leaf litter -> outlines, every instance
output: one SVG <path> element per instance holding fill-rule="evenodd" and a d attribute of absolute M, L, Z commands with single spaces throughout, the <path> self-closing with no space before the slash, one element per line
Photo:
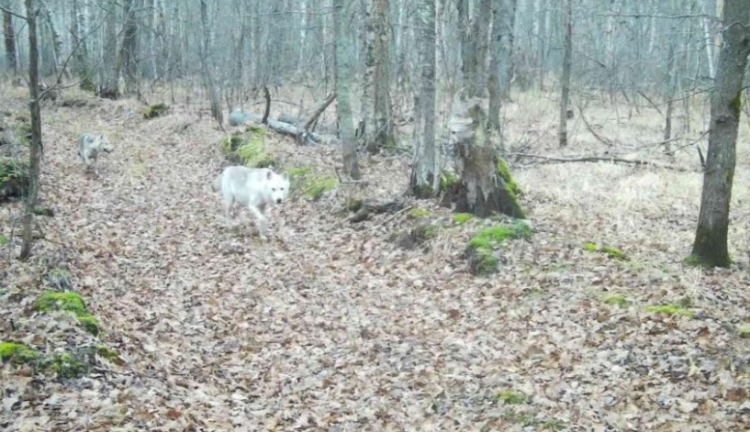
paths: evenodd
<path fill-rule="evenodd" d="M 749 322 L 746 263 L 731 271 L 704 272 L 683 268 L 676 257 L 688 249 L 696 206 L 695 200 L 673 199 L 680 214 L 665 219 L 666 206 L 614 197 L 624 208 L 597 207 L 602 192 L 621 182 L 652 174 L 612 167 L 599 183 L 579 179 L 584 190 L 573 201 L 560 179 L 573 174 L 574 167 L 544 166 L 517 173 L 537 232 L 530 238 L 504 242 L 500 272 L 489 278 L 473 278 L 462 255 L 471 236 L 493 223 L 475 219 L 456 226 L 446 209 L 432 209 L 430 217 L 444 228 L 423 250 L 403 251 L 388 240 L 392 232 L 408 223 L 407 216 L 378 215 L 364 224 L 342 223 L 335 211 L 344 206 L 344 197 L 334 191 L 315 203 L 300 196 L 271 211 L 271 240 L 265 243 L 252 234 L 248 224 L 228 229 L 222 224 L 220 200 L 210 192 L 210 182 L 224 164 L 218 145 L 222 135 L 209 120 L 175 106 L 170 115 L 143 122 L 133 101 L 103 102 L 92 108 L 45 110 L 44 203 L 55 209 L 55 216 L 40 223 L 47 241 L 39 241 L 32 263 L 3 259 L 0 313 L 3 317 L 2 339 L 22 342 L 46 354 L 104 343 L 117 350 L 121 362 L 101 361 L 84 377 L 62 381 L 21 366 L 5 365 L 0 370 L 0 425 L 4 430 L 27 431 L 234 430 L 238 431 L 487 430 L 743 430 L 750 427 L 750 349 L 735 329 Z M 33 313 L 31 304 L 45 288 L 41 268 L 64 258 L 75 286 L 102 325 L 98 338 L 80 329 L 72 318 Z M 333 175 L 338 153 L 331 147 L 297 147 L 291 141 L 269 134 L 267 145 L 286 166 L 311 166 L 315 172 Z M 409 158 L 385 157 L 366 160 L 370 197 L 394 197 L 406 190 Z M 72 145 L 75 134 L 86 129 L 108 132 L 117 149 L 102 158 L 99 176 L 84 174 Z M 579 246 L 588 240 L 618 244 L 633 258 L 626 263 L 587 253 Z M 648 307 L 679 303 L 686 296 L 691 297 L 690 316 L 650 313 Z M 2 234 L 10 233 L 20 204 L 0 206 Z M 601 300 L 608 292 L 626 296 L 627 303 L 615 308 Z M 510 407 L 497 398 L 500 393 L 525 396 Z"/>

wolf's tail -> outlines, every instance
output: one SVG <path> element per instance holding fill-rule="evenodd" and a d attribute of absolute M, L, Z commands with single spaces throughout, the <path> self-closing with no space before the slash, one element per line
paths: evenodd
<path fill-rule="evenodd" d="M 213 180 L 212 184 L 212 188 L 214 192 L 219 192 L 221 189 L 222 175 L 219 175 Z"/>

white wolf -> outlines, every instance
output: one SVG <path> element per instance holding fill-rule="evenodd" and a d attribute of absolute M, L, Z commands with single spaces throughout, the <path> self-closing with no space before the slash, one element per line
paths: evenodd
<path fill-rule="evenodd" d="M 104 151 L 109 152 L 113 151 L 113 147 L 102 133 L 97 135 L 93 134 L 85 133 L 79 136 L 78 141 L 78 152 L 87 169 L 91 167 L 92 163 L 96 161 L 100 152 Z"/>
<path fill-rule="evenodd" d="M 226 167 L 223 172 L 213 182 L 213 190 L 221 193 L 224 203 L 226 223 L 229 223 L 230 213 L 235 202 L 246 206 L 256 219 L 261 238 L 265 238 L 267 229 L 265 212 L 267 205 L 281 204 L 289 192 L 290 181 L 287 173 L 280 175 L 269 169 L 257 169 L 238 166 Z"/>

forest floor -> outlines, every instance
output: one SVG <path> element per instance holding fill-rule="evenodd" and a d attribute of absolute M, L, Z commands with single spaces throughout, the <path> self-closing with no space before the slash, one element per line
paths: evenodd
<path fill-rule="evenodd" d="M 166 117 L 143 121 L 138 102 L 90 100 L 82 107 L 47 106 L 44 111 L 43 205 L 54 209 L 55 217 L 38 219 L 45 239 L 37 241 L 32 261 L 18 262 L 19 239 L 0 247 L 0 340 L 23 342 L 45 356 L 95 347 L 89 372 L 78 378 L 58 379 L 38 366 L 4 364 L 0 370 L 0 429 L 11 431 L 287 431 L 514 431 L 568 430 L 623 431 L 737 431 L 750 429 L 750 339 L 750 279 L 748 275 L 750 174 L 747 141 L 740 150 L 730 236 L 735 265 L 729 270 L 705 271 L 684 266 L 697 221 L 701 176 L 695 151 L 680 153 L 674 162 L 688 172 L 607 164 L 512 165 L 535 233 L 531 238 L 505 242 L 500 250 L 499 274 L 487 277 L 470 276 L 464 252 L 468 241 L 481 227 L 499 224 L 498 220 L 455 222 L 450 211 L 428 200 L 409 203 L 426 211 L 419 220 L 436 226 L 438 235 L 416 250 L 401 250 L 392 240 L 393 233 L 415 223 L 408 212 L 379 215 L 356 225 L 335 212 L 344 206 L 343 195 L 334 191 L 316 202 L 299 195 L 272 211 L 269 241 L 263 242 L 248 228 L 223 226 L 220 200 L 208 186 L 226 163 L 218 144 L 224 133 L 205 115 L 176 106 Z M 73 288 L 81 294 L 103 330 L 97 337 L 83 331 L 71 315 L 35 312 L 35 301 L 51 283 L 50 268 L 68 268 Z M 562 154 L 554 144 L 554 106 L 529 108 L 520 103 L 508 107 L 511 141 L 528 143 L 526 151 L 551 156 Z M 613 108 L 601 107 L 587 119 L 601 133 L 648 159 L 659 152 L 636 140 L 659 135 L 652 113 L 643 112 L 612 127 Z M 368 197 L 391 198 L 404 194 L 408 180 L 410 156 L 364 157 Z M 340 157 L 334 146 L 297 147 L 291 140 L 270 133 L 267 143 L 282 164 L 333 176 Z M 117 149 L 101 157 L 98 174 L 85 173 L 75 150 L 75 137 L 83 131 L 103 131 Z M 614 152 L 575 123 L 570 154 Z M 20 203 L 0 205 L 0 235 L 16 233 Z M 621 260 L 583 247 L 587 241 L 620 248 L 628 257 Z M 22 96 L 9 91 L 8 109 L 15 115 L 24 109 Z M 102 345 L 116 350 L 117 357 L 96 349 Z"/>

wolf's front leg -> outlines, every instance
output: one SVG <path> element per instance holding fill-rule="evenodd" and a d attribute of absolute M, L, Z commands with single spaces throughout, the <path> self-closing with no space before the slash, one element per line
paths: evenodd
<path fill-rule="evenodd" d="M 267 229 L 267 223 L 266 218 L 262 211 L 261 211 L 256 207 L 250 204 L 248 207 L 250 211 L 256 219 L 256 221 L 261 239 L 266 239 Z"/>

